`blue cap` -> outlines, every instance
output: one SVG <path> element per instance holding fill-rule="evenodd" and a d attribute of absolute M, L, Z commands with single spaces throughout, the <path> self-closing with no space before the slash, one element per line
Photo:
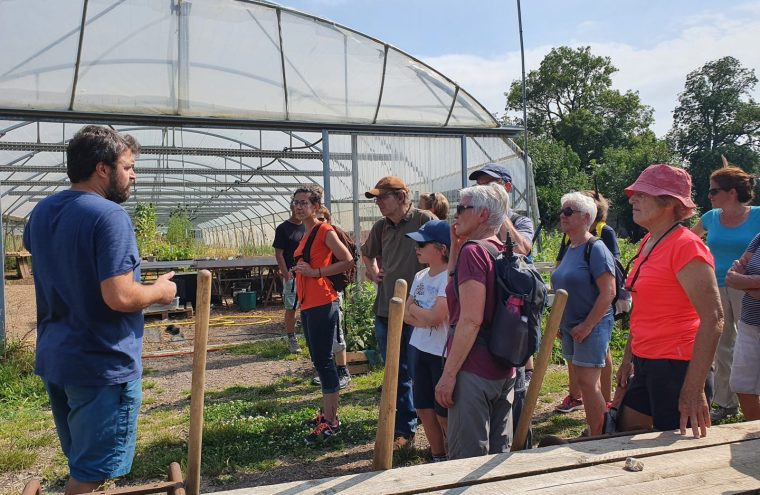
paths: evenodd
<path fill-rule="evenodd" d="M 431 220 L 422 225 L 416 232 L 406 234 L 406 236 L 418 242 L 436 242 L 450 247 L 450 226 L 448 222 L 444 220 Z"/>
<path fill-rule="evenodd" d="M 505 166 L 494 163 L 488 163 L 478 170 L 473 172 L 469 175 L 469 180 L 477 180 L 477 177 L 482 174 L 485 174 L 495 178 L 503 180 L 505 183 L 507 182 L 511 183 L 512 181 L 511 175 Z"/>

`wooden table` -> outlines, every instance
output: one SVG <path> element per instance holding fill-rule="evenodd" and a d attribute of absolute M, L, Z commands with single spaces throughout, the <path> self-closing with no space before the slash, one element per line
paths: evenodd
<path fill-rule="evenodd" d="M 30 252 L 8 252 L 4 254 L 6 259 L 15 258 L 16 262 L 16 269 L 17 275 L 19 279 L 26 279 L 32 277 L 32 273 L 30 264 L 31 256 Z"/>
<path fill-rule="evenodd" d="M 215 493 L 215 495 L 300 495 L 350 494 L 371 495 L 427 494 L 470 495 L 517 494 L 521 493 L 562 495 L 577 494 L 635 494 L 656 495 L 666 493 L 697 495 L 732 493 L 757 493 L 760 489 L 760 421 L 726 425 L 709 428 L 707 438 L 698 439 L 669 432 L 657 432 L 549 447 L 508 454 L 503 454 L 338 477 L 247 488 Z M 643 460 L 644 471 L 632 472 L 624 470 L 625 459 L 630 456 Z"/>

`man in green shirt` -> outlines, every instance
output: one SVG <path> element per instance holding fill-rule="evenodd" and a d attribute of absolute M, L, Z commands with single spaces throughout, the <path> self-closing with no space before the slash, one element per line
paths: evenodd
<path fill-rule="evenodd" d="M 410 287 L 416 273 L 423 268 L 416 259 L 416 242 L 405 235 L 417 231 L 421 225 L 435 218 L 432 213 L 414 208 L 407 187 L 400 177 L 388 176 L 381 179 L 374 188 L 365 193 L 366 198 L 374 198 L 383 217 L 374 224 L 367 239 L 361 248 L 362 260 L 366 270 L 365 275 L 367 279 L 377 283 L 377 294 L 374 304 L 376 337 L 381 355 L 385 360 L 387 338 L 389 301 L 393 296 L 396 279 L 404 279 Z M 413 442 L 416 426 L 416 413 L 413 402 L 412 391 L 412 364 L 414 360 L 414 348 L 408 345 L 413 328 L 409 325 L 403 325 L 399 364 L 397 400 L 396 408 L 395 435 L 398 446 Z"/>

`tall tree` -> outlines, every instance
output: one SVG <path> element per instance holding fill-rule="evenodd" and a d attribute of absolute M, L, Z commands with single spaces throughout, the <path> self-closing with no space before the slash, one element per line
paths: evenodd
<path fill-rule="evenodd" d="M 687 75 L 684 92 L 679 95 L 678 104 L 674 111 L 674 123 L 667 139 L 683 160 L 687 162 L 694 181 L 697 203 L 704 208 L 709 208 L 709 202 L 706 196 L 710 173 L 721 166 L 721 154 L 725 155 L 730 161 L 751 172 L 756 171 L 760 155 L 760 105 L 752 99 L 751 93 L 758 81 L 753 69 L 744 68 L 736 58 L 728 56 L 708 63 Z"/>
<path fill-rule="evenodd" d="M 530 71 L 526 78 L 526 95 L 528 111 L 528 129 L 532 134 L 549 138 L 567 144 L 579 157 L 582 165 L 588 170 L 593 160 L 599 161 L 606 147 L 625 146 L 631 138 L 647 130 L 653 121 L 651 108 L 642 104 L 636 92 L 628 91 L 624 93 L 611 89 L 612 81 L 611 76 L 617 71 L 609 58 L 593 55 L 589 47 L 572 48 L 563 46 L 551 50 L 542 61 L 538 70 Z M 507 95 L 507 109 L 522 110 L 522 85 L 520 80 L 513 82 Z"/>

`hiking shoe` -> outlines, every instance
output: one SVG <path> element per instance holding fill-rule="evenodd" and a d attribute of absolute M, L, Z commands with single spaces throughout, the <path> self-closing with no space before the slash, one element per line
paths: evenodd
<path fill-rule="evenodd" d="M 319 386 L 321 386 L 321 380 L 319 376 L 317 375 L 313 377 L 311 381 L 312 385 Z"/>
<path fill-rule="evenodd" d="M 397 434 L 394 440 L 394 450 L 404 448 L 409 448 L 414 447 L 415 435 L 416 434 L 412 433 L 407 435 L 401 434 Z"/>
<path fill-rule="evenodd" d="M 295 334 L 292 334 L 287 336 L 288 342 L 288 351 L 291 353 L 300 353 L 301 349 L 296 337 Z"/>
<path fill-rule="evenodd" d="M 712 422 L 717 422 L 722 421 L 732 416 L 736 416 L 738 413 L 738 407 L 732 407 L 726 408 L 721 406 L 717 406 L 711 410 L 710 415 Z"/>
<path fill-rule="evenodd" d="M 524 378 L 525 384 L 525 385 L 526 390 L 529 386 L 532 379 L 533 373 L 533 369 L 525 369 L 524 376 L 525 374 L 525 380 Z"/>
<path fill-rule="evenodd" d="M 326 441 L 328 441 L 340 432 L 340 421 L 336 419 L 336 424 L 332 425 L 325 421 L 318 424 L 311 433 L 304 438 L 307 445 L 311 445 Z"/>
<path fill-rule="evenodd" d="M 342 389 L 346 388 L 351 381 L 351 375 L 346 367 L 338 367 L 339 388 Z"/>
<path fill-rule="evenodd" d="M 560 404 L 555 407 L 555 412 L 565 413 L 569 413 L 574 411 L 583 409 L 583 403 L 582 399 L 576 399 L 568 395 L 563 400 Z"/>
<path fill-rule="evenodd" d="M 319 408 L 315 416 L 308 420 L 303 421 L 302 424 L 303 426 L 308 427 L 315 428 L 321 423 L 325 422 L 322 408 Z"/>

